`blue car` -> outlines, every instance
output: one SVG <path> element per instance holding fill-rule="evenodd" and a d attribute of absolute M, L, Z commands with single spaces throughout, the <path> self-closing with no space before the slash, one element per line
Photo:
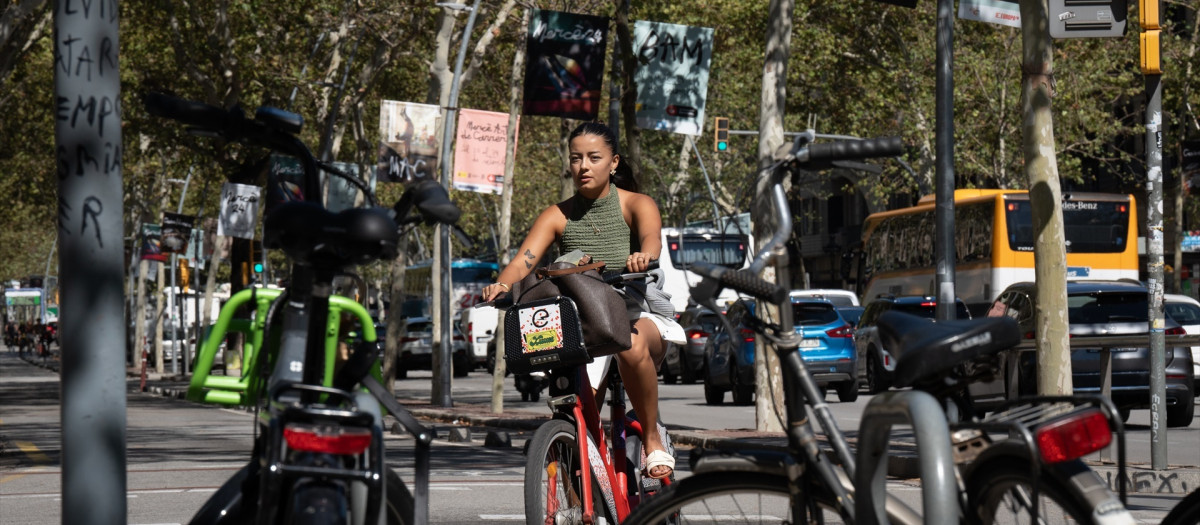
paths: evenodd
<path fill-rule="evenodd" d="M 831 385 L 842 402 L 854 402 L 858 396 L 858 384 L 856 375 L 857 359 L 853 343 L 853 329 L 841 316 L 831 302 L 823 299 L 792 298 L 793 316 L 797 333 L 802 334 L 801 355 L 811 374 L 823 391 Z M 743 299 L 732 304 L 726 313 L 730 323 L 737 332 L 732 338 L 723 324 L 709 337 L 705 347 L 706 368 L 705 387 L 706 404 L 722 404 L 727 391 L 732 392 L 734 404 L 746 405 L 753 403 L 754 387 L 754 375 L 755 333 L 747 327 L 746 317 L 754 312 L 755 300 Z"/>

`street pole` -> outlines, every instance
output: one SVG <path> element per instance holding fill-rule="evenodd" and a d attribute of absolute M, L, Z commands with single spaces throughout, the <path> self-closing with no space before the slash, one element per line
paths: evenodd
<path fill-rule="evenodd" d="M 452 407 L 451 391 L 451 377 L 452 365 L 451 344 L 452 324 L 451 311 L 451 274 L 450 229 L 449 225 L 438 225 L 439 280 L 440 292 L 435 299 L 439 307 L 436 313 L 440 320 L 439 344 L 438 351 L 441 366 L 439 376 L 436 380 L 440 383 L 441 389 L 434 403 L 443 407 Z M 444 120 L 441 159 L 441 183 L 449 192 L 451 172 L 451 144 L 454 132 L 461 75 L 469 45 L 469 39 L 474 26 L 479 8 L 480 0 L 475 0 L 470 12 L 463 34 L 452 78 L 451 87 Z"/>
<path fill-rule="evenodd" d="M 1165 365 L 1165 326 L 1163 306 L 1164 298 L 1164 247 L 1162 202 L 1163 196 L 1162 179 L 1161 74 L 1147 74 L 1144 79 L 1148 101 L 1145 114 L 1146 136 L 1148 208 L 1147 225 L 1147 279 L 1149 291 L 1149 312 L 1150 327 L 1149 338 L 1151 362 L 1150 370 L 1151 450 L 1151 461 L 1153 470 L 1164 470 L 1167 466 Z"/>
<path fill-rule="evenodd" d="M 127 520 L 126 427 L 126 388 L 122 284 L 123 276 L 122 100 L 120 87 L 118 2 L 114 0 L 81 8 L 79 3 L 57 2 L 52 4 L 54 57 L 90 57 L 85 61 L 56 61 L 53 67 L 56 113 L 54 133 L 58 187 L 57 236 L 59 240 L 61 384 L 61 523 L 125 524 Z M 88 118 L 66 118 L 71 112 Z"/>
<path fill-rule="evenodd" d="M 938 9 L 936 39 L 936 67 L 935 108 L 936 120 L 935 143 L 936 155 L 935 178 L 935 276 L 937 302 L 936 319 L 949 320 L 955 317 L 955 308 L 954 193 L 955 179 L 953 159 L 954 152 L 953 41 L 954 0 L 938 0 Z"/>
<path fill-rule="evenodd" d="M 183 327 L 184 323 L 183 306 L 181 302 L 176 273 L 178 269 L 178 254 L 172 252 L 171 259 L 171 290 L 169 307 L 170 317 L 173 321 L 177 311 L 179 315 L 179 327 L 172 322 L 170 327 L 171 331 L 172 343 L 175 353 L 172 363 L 172 374 L 180 374 L 180 361 L 183 361 L 183 374 L 188 375 L 187 351 L 183 349 L 179 338 L 178 329 Z M 189 166 L 186 178 L 182 181 L 183 186 L 176 213 L 181 216 L 189 185 L 194 171 L 195 163 Z M 181 182 L 177 179 L 169 179 L 168 182 Z"/>

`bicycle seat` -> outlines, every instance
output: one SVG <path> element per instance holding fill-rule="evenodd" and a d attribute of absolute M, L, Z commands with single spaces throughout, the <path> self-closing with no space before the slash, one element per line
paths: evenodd
<path fill-rule="evenodd" d="M 1020 334 L 1016 321 L 1006 316 L 966 320 L 952 320 L 932 322 L 928 319 L 895 311 L 887 311 L 879 317 L 878 332 L 883 345 L 898 359 L 894 373 L 894 384 L 898 387 L 907 387 L 950 372 L 955 366 L 1017 346 L 1020 340 Z"/>
<path fill-rule="evenodd" d="M 399 235 L 397 226 L 382 208 L 353 208 L 337 213 L 330 212 L 314 202 L 292 201 L 280 205 L 268 215 L 264 223 L 264 243 L 267 248 L 283 250 L 294 262 L 323 267 L 339 268 L 349 265 L 360 265 L 379 259 L 392 259 L 396 257 Z"/>

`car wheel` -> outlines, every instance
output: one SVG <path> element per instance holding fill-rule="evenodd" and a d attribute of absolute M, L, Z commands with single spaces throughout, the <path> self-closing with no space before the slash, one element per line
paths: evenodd
<path fill-rule="evenodd" d="M 408 370 L 407 365 L 403 362 L 398 362 L 396 366 L 395 377 L 397 379 L 406 379 Z"/>
<path fill-rule="evenodd" d="M 737 405 L 751 405 L 754 401 L 754 385 L 735 385 L 733 389 L 733 402 Z"/>
<path fill-rule="evenodd" d="M 880 393 L 884 390 L 881 383 L 881 368 L 879 364 L 879 360 L 875 355 L 875 348 L 869 348 L 868 353 L 866 371 L 866 382 L 868 393 L 873 395 Z"/>
<path fill-rule="evenodd" d="M 839 383 L 835 387 L 839 401 L 845 403 L 851 403 L 856 401 L 858 397 L 859 391 L 858 385 L 856 379 Z"/>
<path fill-rule="evenodd" d="M 1131 414 L 1131 408 L 1125 407 L 1119 407 L 1118 410 L 1118 416 L 1120 417 L 1121 421 L 1127 423 Z"/>
<path fill-rule="evenodd" d="M 664 384 L 675 384 L 677 381 L 677 376 L 671 373 L 668 366 L 664 363 L 662 367 L 662 376 Z"/>
<path fill-rule="evenodd" d="M 1167 407 L 1167 426 L 1170 428 L 1185 427 L 1190 426 L 1194 418 L 1195 406 L 1194 397 L 1191 392 L 1187 395 L 1182 397 L 1176 405 Z"/>
<path fill-rule="evenodd" d="M 710 382 L 706 382 L 704 386 L 704 392 L 706 404 L 711 405 L 721 405 L 724 401 L 724 392 L 715 386 L 711 386 Z"/>
<path fill-rule="evenodd" d="M 458 354 L 453 357 L 452 362 L 452 371 L 453 377 L 465 377 L 469 374 L 470 366 L 465 355 Z"/>
<path fill-rule="evenodd" d="M 489 374 L 494 374 L 496 363 L 496 354 L 497 348 L 495 342 L 488 342 L 487 349 L 486 367 Z"/>
<path fill-rule="evenodd" d="M 680 381 L 684 384 L 694 384 L 696 381 L 696 373 L 691 363 L 686 358 L 684 353 L 681 352 L 680 359 Z"/>

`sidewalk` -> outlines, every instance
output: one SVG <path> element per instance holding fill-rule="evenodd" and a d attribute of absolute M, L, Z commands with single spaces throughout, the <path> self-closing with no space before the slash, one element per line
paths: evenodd
<path fill-rule="evenodd" d="M 454 427 L 531 431 L 550 418 L 544 410 L 534 411 L 506 408 L 502 414 L 493 414 L 489 404 L 456 401 L 453 407 L 434 406 L 428 393 L 413 388 L 398 392 L 398 400 L 419 419 Z M 699 430 L 691 428 L 668 427 L 673 441 L 677 446 L 710 449 L 765 449 L 786 451 L 786 438 L 782 433 L 745 430 Z M 1200 468 L 1192 466 L 1171 468 L 1161 471 L 1151 470 L 1148 465 L 1131 465 L 1126 468 L 1130 492 L 1166 495 L 1184 495 L 1200 488 Z M 889 447 L 888 477 L 902 479 L 920 478 L 915 444 L 903 438 L 893 437 Z M 145 393 L 179 399 L 185 399 L 188 382 L 185 377 L 146 370 Z M 1091 461 L 1091 465 L 1115 492 L 1118 470 L 1115 465 Z M 129 368 L 127 372 L 132 390 L 137 391 L 141 385 L 141 368 Z M 43 360 L 26 358 L 28 363 L 57 371 L 57 359 Z M 678 454 L 678 459 L 686 462 L 687 454 Z M 851 448 L 856 444 L 849 438 Z"/>

